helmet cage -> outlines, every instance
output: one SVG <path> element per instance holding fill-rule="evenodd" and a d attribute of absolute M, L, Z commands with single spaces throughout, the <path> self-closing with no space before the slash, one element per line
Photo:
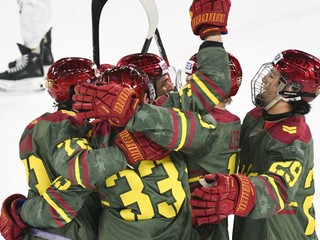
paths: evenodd
<path fill-rule="evenodd" d="M 274 68 L 272 63 L 270 62 L 271 63 L 266 63 L 262 65 L 251 81 L 251 98 L 254 105 L 259 106 L 264 106 L 265 104 L 264 99 L 263 101 L 264 86 L 263 79 L 267 77 L 270 74 L 274 72 Z M 279 84 L 277 88 L 278 92 L 282 90 L 283 90 L 286 85 L 286 79 L 280 76 L 279 80 Z"/>
<path fill-rule="evenodd" d="M 266 110 L 270 109 L 274 104 L 280 100 L 289 101 L 298 101 L 302 100 L 306 102 L 311 102 L 320 92 L 320 60 L 313 56 L 304 52 L 297 50 L 288 50 L 278 54 L 274 59 L 272 63 L 263 64 L 254 77 L 251 82 L 251 88 L 252 102 L 257 106 L 265 106 Z M 279 75 L 279 83 L 277 95 L 272 102 L 267 105 L 263 101 L 263 78 L 275 72 L 276 70 Z"/>

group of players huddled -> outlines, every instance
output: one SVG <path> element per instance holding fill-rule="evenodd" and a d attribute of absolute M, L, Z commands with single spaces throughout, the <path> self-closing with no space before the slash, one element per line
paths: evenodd
<path fill-rule="evenodd" d="M 231 97 L 237 94 L 242 81 L 242 70 L 239 60 L 224 49 L 221 34 L 227 34 L 227 21 L 231 4 L 230 0 L 194 0 L 190 8 L 192 32 L 203 40 L 198 52 L 192 56 L 186 65 L 186 84 L 176 91 L 165 61 L 154 53 L 134 53 L 121 58 L 115 65 L 103 64 L 98 67 L 89 59 L 74 57 L 63 58 L 53 63 L 48 70 L 46 82 L 47 91 L 55 101 L 56 112 L 46 113 L 32 121 L 25 129 L 20 139 L 20 157 L 25 167 L 29 187 L 28 196 L 13 194 L 4 201 L 1 211 L 0 228 L 2 236 L 7 240 L 32 239 L 41 239 L 35 230 L 40 230 L 48 234 L 44 239 L 74 239 L 78 240 L 107 239 L 162 239 L 229 239 L 228 226 L 228 215 L 235 214 L 232 239 L 317 239 L 315 228 L 313 158 L 313 139 L 304 115 L 310 111 L 310 103 L 320 93 L 320 59 L 299 50 L 289 49 L 278 54 L 272 62 L 263 64 L 251 82 L 252 98 L 255 108 L 248 113 L 241 124 L 240 118 L 227 110 Z"/>

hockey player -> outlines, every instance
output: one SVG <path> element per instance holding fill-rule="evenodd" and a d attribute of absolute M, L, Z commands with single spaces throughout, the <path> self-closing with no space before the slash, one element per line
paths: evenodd
<path fill-rule="evenodd" d="M 22 38 L 24 42 L 23 44 L 17 44 L 21 53 L 21 57 L 18 59 L 8 64 L 8 69 L 4 72 L 0 73 L 0 89 L 5 91 L 20 90 L 26 91 L 27 90 L 44 90 L 45 86 L 44 75 L 49 66 L 53 63 L 53 57 L 51 49 L 51 27 L 49 30 L 49 24 L 51 16 L 51 7 L 50 0 L 17 0 L 19 7 L 20 29 Z"/>
<path fill-rule="evenodd" d="M 216 129 L 213 134 L 217 137 L 211 141 L 206 143 L 208 149 L 207 153 L 203 153 L 203 147 L 201 150 L 191 153 L 184 154 L 184 160 L 186 161 L 188 172 L 191 193 L 199 184 L 199 178 L 203 175 L 210 173 L 222 173 L 229 174 L 236 173 L 238 165 L 237 161 L 237 157 L 240 151 L 239 145 L 241 124 L 240 118 L 227 110 L 227 106 L 232 101 L 231 97 L 236 95 L 242 82 L 242 69 L 238 59 L 229 53 L 229 65 L 231 80 L 231 87 L 230 96 L 222 101 L 209 111 L 210 114 L 216 122 Z M 193 225 L 200 235 L 202 240 L 208 239 L 229 239 L 228 224 L 227 218 L 222 220 L 216 224 L 202 224 L 200 219 L 194 218 L 193 221 Z M 188 61 L 187 65 L 190 71 L 190 78 L 197 70 L 196 53 L 191 58 L 193 62 Z"/>
<path fill-rule="evenodd" d="M 180 150 L 181 155 L 172 152 L 171 156 L 176 155 L 177 158 L 185 160 L 187 165 L 189 181 L 191 192 L 198 184 L 199 176 L 209 173 L 217 172 L 222 173 L 235 173 L 238 165 L 236 161 L 237 155 L 240 150 L 239 146 L 240 128 L 240 118 L 230 112 L 225 108 L 231 101 L 231 97 L 237 94 L 242 81 L 242 70 L 239 61 L 232 55 L 228 53 L 229 63 L 229 68 L 231 79 L 231 87 L 230 96 L 223 100 L 210 110 L 206 118 L 212 118 L 209 122 L 214 123 L 215 131 L 209 131 L 210 135 L 202 134 L 198 134 L 202 141 L 199 141 L 199 147 L 192 151 L 192 146 L 183 146 Z M 201 236 L 201 239 L 229 239 L 227 218 L 218 223 L 220 224 L 203 224 L 194 217 L 193 225 Z M 197 62 L 193 60 L 192 64 L 187 64 L 190 70 L 190 78 L 197 70 Z M 175 93 L 168 93 L 168 96 L 172 98 Z M 196 60 L 196 54 L 194 54 L 192 59 Z M 169 129 L 165 129 L 166 133 L 169 133 Z M 205 142 L 206 147 L 200 145 Z M 150 126 L 146 126 L 145 128 L 154 128 Z M 152 138 L 155 136 L 148 135 Z M 193 122 L 196 124 L 197 120 Z M 151 129 L 150 130 L 149 134 L 151 134 Z"/>
<path fill-rule="evenodd" d="M 252 100 L 256 107 L 247 114 L 242 125 L 240 143 L 241 148 L 239 174 L 230 175 L 218 174 L 205 175 L 202 180 L 204 187 L 194 190 L 195 199 L 190 201 L 193 206 L 200 208 L 195 214 L 205 222 L 216 222 L 231 214 L 235 214 L 235 219 L 232 239 L 318 239 L 315 229 L 315 212 L 313 201 L 315 191 L 314 180 L 313 139 L 304 115 L 308 114 L 311 108 L 309 102 L 315 99 L 320 92 L 320 60 L 310 54 L 297 50 L 290 49 L 279 53 L 271 63 L 263 64 L 251 82 Z"/>
<path fill-rule="evenodd" d="M 126 56 L 122 58 L 118 61 L 117 66 L 121 66 L 131 64 L 138 66 L 141 70 L 147 74 L 154 87 L 156 93 L 156 97 L 151 101 L 163 102 L 158 98 L 166 99 L 166 95 L 174 90 L 174 87 L 169 78 L 169 69 L 165 61 L 155 54 L 151 53 L 138 53 L 132 54 Z"/>
<path fill-rule="evenodd" d="M 164 157 L 170 152 L 160 147 L 148 151 L 151 159 L 161 156 L 157 161 L 137 161 L 143 149 L 155 144 L 143 139 L 143 135 L 138 133 L 132 134 L 127 131 L 122 131 L 123 127 L 122 121 L 126 120 L 132 113 L 132 104 L 127 103 L 133 100 L 125 96 L 125 92 L 130 92 L 130 87 L 138 94 L 139 98 L 143 103 L 146 99 L 155 98 L 149 95 L 154 93 L 149 87 L 147 75 L 135 66 L 131 65 L 114 68 L 104 73 L 102 78 L 110 84 L 98 87 L 102 90 L 96 93 L 102 98 L 103 90 L 115 93 L 114 89 L 115 84 L 123 86 L 121 97 L 126 103 L 123 118 L 112 120 L 113 128 L 109 122 L 102 119 L 96 119 L 93 123 L 93 128 L 91 136 L 91 145 L 95 148 L 117 145 L 122 149 L 130 163 L 131 167 L 121 171 L 109 177 L 107 175 L 98 182 L 97 190 L 101 199 L 102 209 L 99 224 L 99 239 L 124 239 L 128 238 L 135 239 L 198 239 L 197 234 L 191 229 L 191 213 L 189 205 L 189 190 L 185 163 L 181 161 L 173 161 L 170 156 Z M 91 188 L 92 180 L 96 178 L 96 173 L 92 170 L 83 183 L 87 188 Z M 113 97 L 108 96 L 108 99 L 102 99 L 112 105 L 114 101 Z M 77 86 L 76 91 L 82 91 L 82 86 Z M 96 90 L 97 86 L 92 86 L 91 91 Z M 66 159 L 67 156 L 59 155 L 60 158 Z M 83 173 L 79 171 L 79 179 Z M 118 106 L 115 111 L 110 112 L 118 112 Z M 114 159 L 118 157 L 113 154 Z M 86 118 L 91 117 L 86 114 Z M 66 169 L 65 174 L 69 174 Z M 81 103 L 84 108 L 86 105 Z"/>
<path fill-rule="evenodd" d="M 133 239 L 198 239 L 197 234 L 191 229 L 191 214 L 188 200 L 190 196 L 189 195 L 187 175 L 184 162 L 176 162 L 170 155 L 157 161 L 145 161 L 132 164 L 133 168 L 124 170 L 108 178 L 99 185 L 98 189 L 103 209 L 100 216 L 99 231 L 99 239 L 124 239 L 128 238 Z M 132 88 L 139 92 L 141 102 L 145 102 L 146 98 L 142 95 L 147 93 L 147 99 L 154 99 L 154 94 L 153 85 L 147 84 L 138 80 L 145 77 L 143 72 L 136 67 L 130 65 L 115 68 L 101 76 L 111 84 L 117 83 L 123 86 Z M 94 129 L 91 142 L 94 147 L 99 147 L 107 145 L 113 142 L 114 136 L 119 132 L 119 128 L 111 127 L 109 121 L 101 121 Z M 136 154 L 135 139 L 140 140 L 142 134 L 138 133 L 132 134 L 126 130 L 119 133 L 114 142 L 126 153 L 127 158 L 135 158 Z M 127 68 L 131 69 L 130 74 L 125 73 L 120 77 L 114 78 L 112 77 L 115 73 Z M 119 126 L 118 122 L 111 122 Z M 94 85 L 92 90 L 97 88 Z M 145 142 L 142 146 L 148 144 Z"/>
<path fill-rule="evenodd" d="M 62 178 L 59 172 L 61 159 L 53 160 L 53 156 L 58 149 L 67 149 L 72 152 L 71 138 L 82 149 L 91 150 L 86 138 L 91 128 L 89 123 L 76 117 L 76 113 L 71 110 L 73 90 L 75 85 L 82 82 L 91 83 L 99 79 L 99 72 L 91 60 L 80 58 L 63 58 L 53 64 L 48 72 L 47 86 L 49 93 L 56 102 L 58 110 L 52 113 L 46 113 L 30 123 L 23 133 L 20 142 L 20 157 L 26 169 L 29 187 L 28 200 L 21 194 L 13 194 L 5 200 L 2 207 L 0 222 L 0 232 L 8 240 L 22 239 L 25 233 L 24 239 L 36 239 L 26 231 L 28 225 L 43 229 L 48 232 L 76 239 L 96 239 L 100 205 L 98 196 L 89 189 L 83 189 L 81 185 L 75 186 L 71 185 L 69 180 Z M 126 167 L 127 163 L 124 155 L 119 149 L 117 161 L 112 158 L 108 168 L 101 169 L 102 175 L 112 174 Z M 111 154 L 109 149 L 99 149 L 88 153 L 87 161 L 94 162 L 99 165 L 100 161 L 107 162 L 107 153 Z M 85 202 L 81 205 L 71 202 L 67 202 L 68 192 L 77 192 Z M 71 222 L 70 217 L 62 212 L 63 207 L 70 210 L 70 214 L 75 220 Z M 78 170 L 75 165 L 74 170 L 69 168 L 71 177 L 78 177 L 73 174 Z M 54 206 L 54 208 L 40 199 L 44 199 Z"/>
<path fill-rule="evenodd" d="M 170 94 L 166 102 L 166 106 L 173 106 L 188 110 L 196 111 L 202 114 L 208 113 L 208 109 L 210 109 L 219 103 L 223 99 L 229 96 L 231 86 L 231 82 L 228 65 L 228 56 L 223 46 L 221 34 L 227 34 L 227 23 L 229 11 L 231 4 L 230 0 L 218 1 L 214 2 L 210 0 L 206 1 L 194 0 L 190 8 L 191 26 L 195 35 L 199 35 L 204 42 L 200 47 L 198 55 L 198 59 L 199 71 L 192 75 L 192 79 L 191 83 L 181 90 L 179 94 Z M 153 72 L 152 68 L 148 68 L 150 64 L 147 58 L 141 60 L 139 54 L 133 54 L 120 59 L 118 63 L 119 65 L 128 63 L 135 64 L 142 68 L 144 66 L 151 75 L 155 76 L 158 71 Z M 206 14 L 213 18 L 203 18 Z M 153 54 L 149 54 L 151 59 L 154 59 Z M 163 74 L 163 64 L 157 69 L 162 69 Z M 219 16 L 222 18 L 216 18 L 213 16 Z M 180 101 L 180 97 L 185 99 Z"/>
<path fill-rule="evenodd" d="M 126 190 L 127 183 L 121 181 L 110 189 L 106 184 L 108 180 L 108 174 L 113 168 L 105 164 L 109 156 L 113 159 L 122 158 L 114 151 L 108 152 L 113 144 L 115 136 L 122 130 L 116 127 L 110 128 L 109 122 L 94 121 L 92 132 L 92 144 L 107 149 L 103 153 L 104 163 L 92 159 L 93 157 L 100 158 L 96 153 L 89 161 L 82 160 L 93 154 L 92 151 L 84 151 L 78 148 L 85 145 L 85 139 L 81 138 L 68 139 L 58 145 L 60 150 L 52 151 L 53 162 L 59 161 L 64 163 L 55 164 L 60 169 L 66 166 L 63 173 L 82 187 L 87 186 L 87 190 L 83 190 L 71 185 L 69 181 L 60 177 L 45 191 L 42 198 L 38 198 L 31 202 L 23 204 L 21 217 L 26 221 L 38 225 L 42 219 L 41 227 L 53 226 L 58 223 L 60 227 L 73 219 L 80 208 L 84 200 L 93 189 L 95 183 L 104 207 L 100 219 L 99 239 L 121 239 L 127 235 L 131 235 L 133 230 L 141 227 L 141 223 L 133 222 L 121 214 L 114 219 L 106 217 L 109 210 L 118 212 L 118 203 L 125 208 L 120 212 L 125 212 L 133 207 L 128 206 L 114 195 L 115 191 L 128 191 L 131 201 L 138 201 L 138 206 L 134 207 L 132 211 L 137 207 L 142 211 L 138 221 L 144 220 L 144 224 L 154 227 L 145 229 L 135 237 L 139 239 L 160 236 L 185 236 L 189 238 L 191 230 L 190 211 L 185 191 L 179 184 L 170 188 L 174 192 L 173 196 L 176 200 L 174 205 L 170 204 L 171 200 L 166 204 L 170 192 L 166 194 L 161 192 L 166 186 L 161 187 L 157 190 L 148 187 L 149 184 L 160 182 L 183 182 L 186 186 L 187 182 L 184 163 L 173 164 L 170 159 L 165 158 L 164 161 L 154 166 L 150 163 L 142 166 L 136 172 L 130 169 L 119 172 L 119 175 L 131 185 L 133 180 L 137 185 L 140 178 L 141 184 L 145 185 L 145 195 L 143 205 L 139 204 L 141 198 L 144 194 L 135 193 L 139 189 Z M 111 88 L 115 89 L 114 82 L 121 82 L 123 86 L 134 87 L 135 91 L 140 94 L 149 93 L 149 87 L 146 83 L 147 77 L 139 73 L 135 68 L 128 66 L 115 68 L 103 74 L 103 78 L 109 79 Z M 161 159 L 169 153 L 160 147 L 153 149 L 156 145 L 150 141 L 145 140 L 141 134 L 129 136 L 125 133 L 119 133 L 119 139 L 130 142 L 131 149 L 126 149 L 128 162 L 132 165 L 137 163 L 144 150 L 148 155 L 148 159 Z M 177 167 L 180 166 L 181 177 L 176 180 L 177 175 L 167 177 L 163 176 L 163 170 L 172 172 Z M 155 208 L 156 216 L 152 216 L 150 207 L 147 202 L 150 193 L 150 204 L 162 203 L 163 207 Z M 129 224 L 131 228 L 126 231 L 116 231 L 115 227 L 108 228 L 114 224 L 118 226 Z M 181 229 L 181 232 L 171 231 L 178 224 L 185 226 L 189 224 L 188 230 Z M 42 206 L 46 210 L 43 214 L 31 207 L 36 206 Z M 143 172 L 152 167 L 152 174 L 146 172 L 140 176 L 139 170 Z M 73 159 L 81 159 L 81 164 L 73 165 Z M 30 220 L 25 217 L 30 216 L 30 212 L 38 213 Z M 65 126 L 64 131 L 68 132 L 72 130 L 72 126 Z M 137 139 L 141 146 L 134 147 L 134 143 Z M 111 204 L 109 208 L 105 206 L 107 199 Z M 159 235 L 158 229 L 162 229 L 163 233 Z M 80 239 L 90 239 L 83 235 Z M 119 140 L 114 141 L 121 147 Z M 110 162 L 117 165 L 115 159 Z M 70 172 L 70 168 L 78 172 Z M 163 219 L 169 220 L 162 223 Z M 127 93 L 123 92 L 122 97 Z M 49 209 L 51 214 L 47 214 Z M 43 222 L 43 218 L 48 220 Z"/>
<path fill-rule="evenodd" d="M 239 151 L 240 119 L 236 116 L 226 110 L 226 105 L 232 100 L 229 98 L 223 100 L 216 106 L 202 119 L 192 119 L 190 113 L 183 117 L 183 112 L 172 113 L 172 119 L 181 119 L 181 124 L 179 121 L 175 124 L 179 125 L 175 128 L 167 120 L 162 122 L 162 113 L 158 116 L 152 115 L 157 113 L 157 111 L 153 112 L 149 111 L 136 115 L 136 119 L 137 123 L 134 127 L 138 126 L 140 130 L 146 128 L 150 137 L 156 139 L 161 144 L 168 144 L 169 139 L 168 134 L 180 127 L 182 128 L 190 123 L 190 128 L 202 127 L 207 120 L 210 124 L 204 128 L 210 128 L 198 135 L 196 130 L 192 129 L 188 133 L 195 131 L 194 135 L 188 135 L 194 141 L 200 140 L 196 143 L 193 143 L 188 146 L 187 140 L 178 153 L 171 153 L 170 157 L 175 160 L 185 160 L 188 170 L 189 183 L 191 190 L 196 187 L 200 176 L 205 174 L 214 172 L 229 173 L 235 173 L 237 168 L 236 157 Z M 198 222 L 194 217 L 194 225 L 201 236 L 201 239 L 210 239 L 214 238 L 221 239 L 229 239 L 227 219 L 225 219 L 218 224 L 212 225 L 201 225 L 201 221 Z M 232 83 L 230 97 L 236 94 L 240 86 L 242 78 L 242 70 L 238 61 L 233 55 L 229 54 L 229 66 Z M 156 125 L 160 125 L 163 131 L 166 132 L 167 136 L 162 135 L 165 140 L 156 136 L 160 133 L 154 130 L 154 137 L 152 133 Z M 184 135 L 183 131 L 172 135 L 182 142 L 182 136 L 179 138 L 179 134 Z M 184 117 L 187 118 L 186 123 L 182 124 Z M 148 116 L 148 118 L 144 120 L 143 115 Z M 147 64 L 147 59 L 143 59 Z M 205 141 L 205 147 L 202 145 Z M 152 120 L 148 120 L 151 116 Z M 160 112 L 163 113 L 161 108 Z M 143 120 L 138 120 L 140 118 Z M 171 145 L 173 151 L 174 149 Z"/>
<path fill-rule="evenodd" d="M 142 131 L 153 140 L 169 149 L 180 152 L 170 154 L 171 158 L 179 160 L 184 159 L 188 161 L 196 161 L 200 159 L 204 162 L 213 156 L 217 157 L 217 153 L 213 143 L 218 147 L 219 143 L 219 132 L 215 130 L 218 125 L 214 117 L 223 122 L 217 109 L 213 109 L 222 99 L 229 96 L 229 91 L 224 94 L 224 89 L 230 89 L 230 75 L 228 65 L 228 56 L 222 47 L 221 37 L 220 33 L 226 30 L 219 28 L 219 33 L 217 27 L 206 22 L 204 29 L 214 29 L 213 32 L 208 31 L 208 35 L 202 36 L 205 40 L 200 49 L 199 53 L 199 69 L 192 77 L 191 83 L 186 86 L 177 94 L 170 94 L 168 99 L 163 106 L 172 106 L 176 108 L 170 109 L 160 108 L 149 105 L 142 105 L 132 118 L 128 122 L 127 129 L 133 132 L 138 131 Z M 223 158 L 231 161 L 224 161 L 224 171 L 225 173 L 228 169 L 233 173 L 236 168 L 235 154 L 239 151 L 238 147 L 240 123 L 239 118 L 227 113 L 223 117 L 229 116 L 230 126 L 235 126 L 235 130 L 228 139 L 228 156 Z M 101 99 L 92 91 L 90 94 L 85 88 L 84 84 L 81 93 L 87 95 L 92 99 L 91 103 L 92 105 L 85 110 L 92 110 L 87 114 L 97 114 L 97 116 L 102 116 L 112 118 L 107 112 L 100 112 L 96 111 L 101 107 Z M 207 237 L 210 234 L 215 237 L 228 239 L 227 227 L 226 224 L 220 224 L 222 231 L 217 228 L 216 231 L 212 229 L 203 234 Z M 193 176 L 198 177 L 201 171 L 205 172 L 200 163 L 193 165 Z M 198 16 L 201 16 L 201 2 L 195 0 L 191 8 L 198 6 L 199 8 Z M 215 5 L 215 7 L 209 8 L 211 13 L 217 12 L 217 9 L 222 10 Z M 211 113 L 201 117 L 196 111 L 203 113 Z M 82 101 L 86 98 L 79 97 L 78 101 Z M 91 100 L 83 101 L 89 105 Z M 221 7 L 221 1 L 217 6 Z M 90 86 L 86 86 L 91 90 L 93 90 Z M 188 112 L 189 109 L 195 112 Z M 224 141 L 220 144 L 227 144 Z"/>

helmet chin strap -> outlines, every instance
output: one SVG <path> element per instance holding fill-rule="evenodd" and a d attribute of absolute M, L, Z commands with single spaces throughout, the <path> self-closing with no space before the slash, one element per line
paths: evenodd
<path fill-rule="evenodd" d="M 285 101 L 286 102 L 293 101 L 297 101 L 301 100 L 301 97 L 300 96 L 294 97 L 286 98 L 278 94 L 277 95 L 268 105 L 263 108 L 267 111 L 270 110 L 273 106 L 281 100 Z"/>
<path fill-rule="evenodd" d="M 264 108 L 266 111 L 270 110 L 273 106 L 281 100 L 284 98 L 280 95 L 277 95 L 271 102 L 264 107 Z"/>
<path fill-rule="evenodd" d="M 268 104 L 263 108 L 267 111 L 270 110 L 273 106 L 281 100 L 287 101 L 278 93 L 281 91 L 286 87 L 286 83 L 282 82 L 284 81 L 279 81 L 279 86 L 277 88 L 278 92 L 277 90 L 277 96 Z"/>

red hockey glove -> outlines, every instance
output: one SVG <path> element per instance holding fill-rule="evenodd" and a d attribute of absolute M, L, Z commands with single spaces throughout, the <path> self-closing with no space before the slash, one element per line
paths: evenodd
<path fill-rule="evenodd" d="M 190 203 L 192 207 L 193 223 L 196 222 L 196 225 L 199 225 L 209 223 L 218 223 L 229 215 L 234 214 L 240 216 L 245 216 L 249 214 L 255 205 L 256 199 L 256 191 L 254 186 L 247 176 L 236 174 L 230 175 L 222 174 L 209 174 L 204 176 L 199 180 L 203 187 L 197 188 L 193 191 Z"/>
<path fill-rule="evenodd" d="M 159 145 L 151 140 L 143 134 L 139 132 L 132 133 L 126 130 L 119 133 L 115 141 L 116 145 L 123 151 L 126 156 L 128 164 L 132 166 L 134 164 L 141 161 L 146 160 L 160 160 L 164 158 L 168 155 L 170 151 Z"/>
<path fill-rule="evenodd" d="M 84 83 L 75 87 L 76 94 L 72 98 L 74 102 L 73 108 L 77 110 L 82 110 L 77 115 L 82 118 L 86 119 L 91 118 L 96 118 L 107 119 L 113 126 L 117 126 L 121 127 L 126 126 L 127 123 L 134 114 L 140 102 L 137 98 L 137 94 L 131 89 L 126 87 L 122 87 L 116 84 L 110 84 L 98 86 L 93 85 Z"/>
<path fill-rule="evenodd" d="M 190 9 L 191 24 L 192 30 L 195 35 L 199 35 L 202 40 L 208 35 L 214 33 L 228 34 L 227 26 L 228 16 L 231 5 L 231 0 L 193 0 L 192 6 L 191 4 Z"/>
<path fill-rule="evenodd" d="M 20 194 L 14 194 L 5 199 L 3 203 L 1 210 L 0 223 L 0 227 L 1 235 L 7 240 L 22 240 L 23 238 L 23 231 L 28 225 L 21 220 L 19 216 L 19 211 L 26 199 L 26 197 Z"/>

